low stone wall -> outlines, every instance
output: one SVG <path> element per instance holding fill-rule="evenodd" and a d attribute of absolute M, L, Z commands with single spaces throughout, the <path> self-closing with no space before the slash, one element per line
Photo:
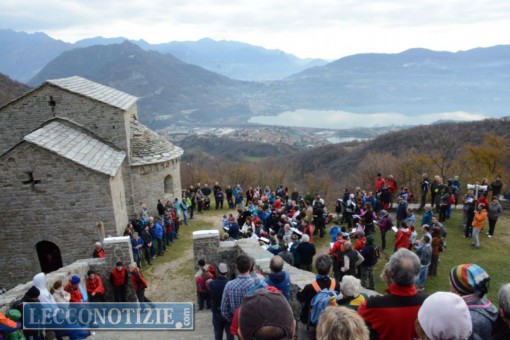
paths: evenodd
<path fill-rule="evenodd" d="M 133 262 L 133 257 L 130 239 L 127 237 L 112 237 L 103 239 L 103 247 L 106 257 L 101 259 L 85 259 L 79 260 L 54 272 L 48 273 L 46 276 L 48 291 L 57 280 L 62 280 L 64 285 L 70 280 L 73 275 L 78 275 L 81 279 L 82 286 L 86 289 L 85 282 L 88 270 L 93 270 L 101 277 L 105 289 L 105 293 L 107 301 L 113 301 L 113 289 L 109 282 L 110 271 L 115 267 L 116 262 L 121 261 L 126 267 Z M 4 312 L 9 309 L 10 305 L 14 302 L 21 299 L 28 290 L 33 286 L 33 282 L 31 281 L 18 285 L 4 294 L 0 295 L 0 312 Z M 136 303 L 137 299 L 131 280 L 128 284 L 128 300 Z"/>
<path fill-rule="evenodd" d="M 197 231 L 193 233 L 193 245 L 195 270 L 199 270 L 197 263 L 199 259 L 205 259 L 206 263 L 217 265 L 221 262 L 227 263 L 230 268 L 235 268 L 235 258 L 240 254 L 244 253 L 254 258 L 256 265 L 256 270 L 262 272 L 266 277 L 270 272 L 269 265 L 273 254 L 262 248 L 255 239 L 243 239 L 236 241 L 222 241 L 221 243 L 218 230 L 208 230 L 206 231 Z M 291 280 L 291 299 L 290 303 L 295 317 L 297 319 L 301 310 L 301 306 L 296 297 L 296 293 L 306 285 L 315 280 L 315 275 L 310 272 L 301 270 L 295 267 L 285 264 L 284 269 L 290 274 Z"/>
<path fill-rule="evenodd" d="M 232 273 L 235 268 L 235 258 L 240 254 L 245 254 L 255 259 L 256 267 L 256 271 L 262 272 L 266 278 L 270 271 L 269 267 L 271 259 L 274 255 L 261 247 L 257 241 L 253 239 L 243 239 L 236 241 L 220 241 L 218 230 L 209 230 L 205 231 L 197 231 L 193 233 L 193 246 L 195 271 L 199 269 L 197 263 L 199 259 L 205 259 L 206 263 L 217 265 L 221 262 L 227 263 Z M 298 319 L 301 311 L 301 303 L 297 301 L 296 295 L 298 291 L 302 290 L 304 286 L 311 283 L 316 279 L 316 275 L 311 272 L 302 270 L 288 264 L 285 264 L 283 269 L 289 273 L 291 280 L 290 304 L 292 308 L 295 318 Z M 369 296 L 378 294 L 377 292 L 364 289 L 361 291 Z"/>

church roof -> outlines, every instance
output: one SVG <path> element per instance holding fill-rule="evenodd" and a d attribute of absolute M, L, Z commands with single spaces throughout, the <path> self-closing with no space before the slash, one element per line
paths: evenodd
<path fill-rule="evenodd" d="M 70 126 L 57 121 L 52 122 L 25 136 L 24 140 L 52 152 L 92 170 L 111 176 L 115 176 L 124 160 L 126 155 L 123 151 L 119 151 L 92 136 L 78 130 Z"/>
<path fill-rule="evenodd" d="M 131 131 L 132 135 L 131 140 L 131 165 L 134 166 L 149 164 L 159 163 L 180 157 L 183 153 L 183 150 L 179 147 L 175 146 L 163 137 L 150 129 L 136 120 L 131 120 Z"/>
<path fill-rule="evenodd" d="M 46 81 L 49 83 L 72 92 L 79 94 L 123 110 L 127 110 L 137 101 L 137 97 L 128 94 L 110 87 L 96 83 L 87 79 L 77 76 L 72 76 L 72 77 L 50 80 Z"/>

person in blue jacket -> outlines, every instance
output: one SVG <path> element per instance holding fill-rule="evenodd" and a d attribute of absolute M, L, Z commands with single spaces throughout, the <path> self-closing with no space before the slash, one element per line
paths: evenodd
<path fill-rule="evenodd" d="M 272 286 L 280 290 L 287 300 L 290 300 L 290 288 L 291 282 L 289 273 L 283 270 L 284 264 L 284 260 L 279 256 L 274 256 L 270 262 L 270 268 L 271 272 L 265 280 L 268 286 Z"/>

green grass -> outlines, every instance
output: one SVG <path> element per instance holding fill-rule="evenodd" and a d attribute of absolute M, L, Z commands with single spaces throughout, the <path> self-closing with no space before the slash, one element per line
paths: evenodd
<path fill-rule="evenodd" d="M 144 274 L 150 281 L 153 277 L 153 270 L 154 266 L 160 263 L 164 263 L 176 261 L 180 259 L 187 250 L 192 247 L 192 232 L 200 230 L 208 230 L 214 227 L 213 223 L 200 219 L 198 212 L 196 212 L 193 220 L 189 221 L 187 226 L 182 222 L 179 229 L 179 239 L 174 240 L 173 244 L 167 247 L 167 252 L 162 256 L 156 258 L 151 266 L 144 265 Z M 190 265 L 184 268 L 182 267 L 172 274 L 186 275 L 193 278 L 193 266 L 191 262 Z M 218 214 L 213 210 L 212 210 L 201 213 L 205 216 Z M 220 223 L 220 219 L 218 219 L 218 223 Z"/>
<path fill-rule="evenodd" d="M 495 237 L 489 238 L 485 235 L 488 230 L 488 220 L 486 223 L 484 229 L 480 234 L 480 249 L 475 249 L 471 247 L 472 240 L 463 238 L 464 231 L 461 225 L 462 217 L 462 210 L 452 211 L 452 217 L 444 223 L 448 231 L 446 250 L 440 254 L 440 262 L 438 266 L 438 275 L 434 277 L 428 277 L 425 286 L 425 292 L 430 293 L 438 291 L 450 291 L 449 284 L 449 273 L 452 267 L 460 264 L 475 263 L 485 269 L 491 278 L 489 292 L 489 298 L 496 303 L 498 291 L 503 284 L 510 282 L 509 272 L 510 264 L 510 258 L 507 254 L 509 248 L 510 232 L 510 222 L 508 216 L 502 216 L 496 226 Z M 376 282 L 376 290 L 380 293 L 384 293 L 385 285 L 379 277 L 383 267 L 393 252 L 394 237 L 392 232 L 388 232 L 386 237 L 387 249 L 383 252 L 375 270 Z M 329 246 L 329 233 L 322 239 L 314 236 L 314 243 L 319 253 L 326 252 Z M 376 229 L 375 241 L 378 246 L 380 245 L 380 233 Z M 417 222 L 421 220 L 421 216 L 417 215 Z M 418 237 L 421 237 L 421 231 L 418 231 Z"/>

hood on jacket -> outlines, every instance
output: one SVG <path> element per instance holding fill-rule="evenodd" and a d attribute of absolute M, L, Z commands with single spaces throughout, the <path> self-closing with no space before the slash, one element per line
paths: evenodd
<path fill-rule="evenodd" d="M 282 271 L 281 272 L 275 273 L 270 273 L 268 276 L 268 277 L 274 284 L 278 284 L 283 282 L 286 278 L 286 272 Z"/>
<path fill-rule="evenodd" d="M 33 281 L 35 287 L 39 289 L 40 293 L 39 297 L 39 301 L 43 303 L 56 303 L 53 297 L 48 290 L 47 287 L 46 275 L 43 273 L 39 273 L 34 276 Z"/>

